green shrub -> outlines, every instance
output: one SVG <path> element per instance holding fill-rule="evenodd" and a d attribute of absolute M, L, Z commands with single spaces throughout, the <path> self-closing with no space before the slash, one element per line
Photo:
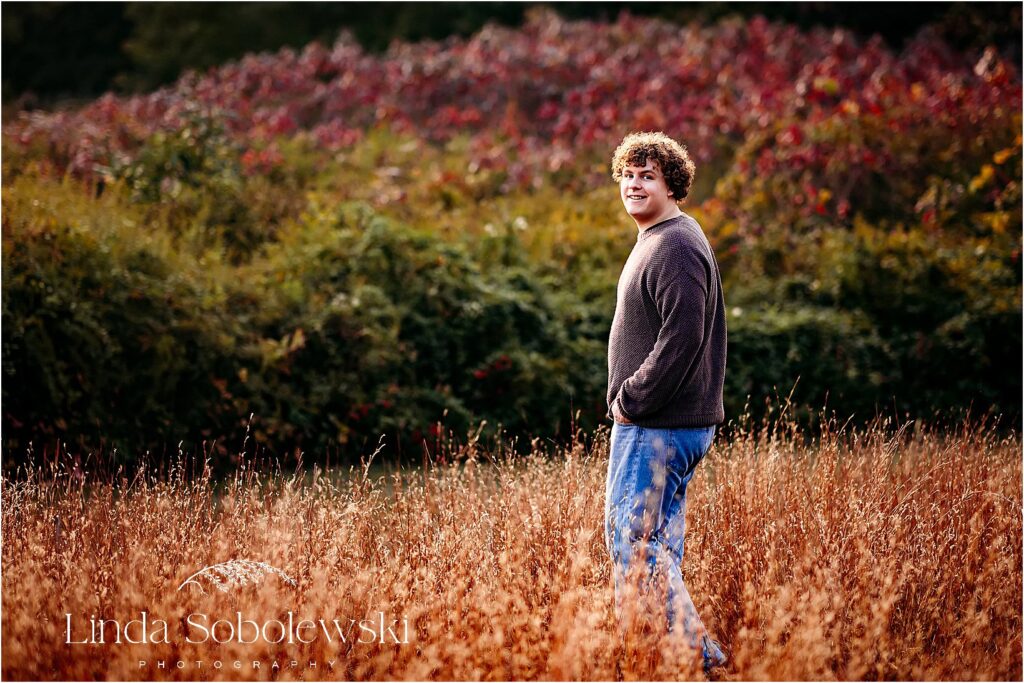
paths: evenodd
<path fill-rule="evenodd" d="M 750 402 L 749 412 L 754 415 L 763 414 L 765 399 L 790 398 L 806 419 L 827 405 L 846 415 L 857 414 L 861 419 L 873 417 L 877 411 L 884 410 L 891 397 L 885 392 L 895 388 L 891 350 L 863 314 L 839 312 L 833 309 L 807 306 L 782 305 L 753 307 L 730 306 L 727 322 L 729 333 L 726 385 L 726 413 L 729 418 L 736 418 L 744 412 L 746 402 Z"/>
<path fill-rule="evenodd" d="M 141 142 L 137 151 L 130 157 L 116 157 L 109 166 L 98 167 L 106 181 L 129 188 L 132 200 L 147 208 L 148 220 L 159 220 L 193 248 L 223 250 L 234 263 L 248 260 L 265 242 L 272 240 L 283 222 L 298 215 L 304 207 L 303 187 L 316 175 L 316 169 L 304 161 L 309 157 L 308 142 L 296 140 L 278 143 L 260 143 L 258 147 L 246 148 L 226 132 L 224 114 L 192 105 L 182 113 L 179 125 L 153 134 Z"/>
<path fill-rule="evenodd" d="M 21 450 L 34 438 L 36 450 L 53 446 L 52 437 L 81 448 L 169 445 L 198 435 L 202 426 L 211 424 L 221 399 L 215 388 L 215 376 L 230 370 L 230 343 L 225 343 L 221 317 L 195 273 L 184 271 L 164 237 L 138 239 L 139 215 L 121 211 L 110 198 L 99 207 L 89 205 L 76 186 L 50 186 L 46 201 L 28 185 L 4 190 L 3 309 L 4 425 L 7 448 Z"/>
<path fill-rule="evenodd" d="M 467 249 L 388 221 L 355 204 L 320 218 L 320 224 L 308 226 L 300 240 L 269 249 L 261 289 L 288 282 L 294 311 L 285 305 L 277 310 L 261 305 L 251 313 L 268 335 L 279 339 L 260 348 L 260 365 L 248 371 L 249 397 L 267 429 L 312 447 L 357 440 L 360 447 L 385 432 L 414 441 L 439 420 L 459 435 L 482 420 L 518 434 L 555 434 L 568 422 L 570 401 L 582 388 L 594 390 L 587 371 L 603 361 L 603 347 L 573 334 L 573 328 L 536 274 L 526 267 L 486 269 Z M 268 395 L 253 383 L 258 374 L 263 385 L 277 387 L 285 392 Z"/>
<path fill-rule="evenodd" d="M 830 293 L 831 304 L 840 310 L 858 311 L 869 317 L 893 351 L 898 384 L 890 388 L 899 407 L 915 414 L 972 406 L 976 412 L 1004 412 L 1010 414 L 1020 410 L 1022 327 L 1020 289 L 1021 276 L 1019 255 L 1011 236 L 955 237 L 949 234 L 920 230 L 882 230 L 859 222 L 853 233 L 832 233 L 825 241 L 819 275 L 821 291 Z"/>

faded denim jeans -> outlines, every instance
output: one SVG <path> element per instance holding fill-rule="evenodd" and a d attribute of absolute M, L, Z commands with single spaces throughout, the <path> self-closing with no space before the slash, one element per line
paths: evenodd
<path fill-rule="evenodd" d="M 685 429 L 654 429 L 616 422 L 611 432 L 610 457 L 606 489 L 605 538 L 614 566 L 616 610 L 621 619 L 624 583 L 627 570 L 642 557 L 648 565 L 648 578 L 661 580 L 666 589 L 668 628 L 671 632 L 678 621 L 688 641 L 695 647 L 703 640 L 705 630 L 683 580 L 681 566 L 684 550 L 686 489 L 699 463 L 710 448 L 716 427 Z M 704 655 L 707 663 L 709 653 L 705 650 Z"/>

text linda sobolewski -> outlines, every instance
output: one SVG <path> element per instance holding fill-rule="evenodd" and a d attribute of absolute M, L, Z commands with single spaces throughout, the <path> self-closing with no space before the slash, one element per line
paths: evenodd
<path fill-rule="evenodd" d="M 390 618 L 381 611 L 371 617 L 362 619 L 314 619 L 298 617 L 290 610 L 286 616 L 279 619 L 257 620 L 248 618 L 241 612 L 235 612 L 233 616 L 216 618 L 203 613 L 190 613 L 183 621 L 174 620 L 179 627 L 178 633 L 187 643 L 244 644 L 266 643 L 271 644 L 308 644 L 320 639 L 333 644 L 409 644 L 409 626 L 407 618 Z M 75 617 L 71 613 L 66 614 L 65 643 L 69 645 L 134 644 L 168 644 L 180 641 L 165 619 L 154 618 L 143 610 L 136 618 L 127 620 Z"/>

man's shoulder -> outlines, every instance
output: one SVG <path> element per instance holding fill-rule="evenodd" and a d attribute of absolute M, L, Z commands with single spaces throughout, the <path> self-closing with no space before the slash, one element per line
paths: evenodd
<path fill-rule="evenodd" d="M 709 243 L 699 223 L 692 217 L 685 213 L 676 218 L 659 233 L 659 251 L 667 250 L 679 254 L 690 254 L 703 260 L 709 260 L 713 255 Z"/>
<path fill-rule="evenodd" d="M 700 242 L 705 242 L 706 238 L 702 228 L 697 220 L 688 214 L 683 213 L 673 221 L 673 226 L 674 230 L 672 232 L 682 235 L 692 240 Z"/>

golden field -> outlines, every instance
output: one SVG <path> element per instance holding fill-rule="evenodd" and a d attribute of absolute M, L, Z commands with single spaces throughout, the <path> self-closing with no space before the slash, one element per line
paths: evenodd
<path fill-rule="evenodd" d="M 696 657 L 673 655 L 655 633 L 618 634 L 602 523 L 608 433 L 599 431 L 566 449 L 536 448 L 528 458 L 470 442 L 421 467 L 374 475 L 375 468 L 292 474 L 250 464 L 223 481 L 187 467 L 101 477 L 59 463 L 6 475 L 3 486 L 3 679 L 214 679 L 503 680 L 516 679 L 704 679 Z M 1022 674 L 1022 476 L 1020 436 L 981 426 L 940 429 L 882 423 L 854 431 L 829 423 L 812 437 L 789 424 L 735 430 L 718 438 L 689 486 L 685 578 L 705 623 L 732 657 L 714 677 L 738 680 L 1020 679 Z M 268 564 L 296 581 L 256 569 L 227 592 L 200 581 L 178 587 L 201 568 L 243 558 Z M 154 620 L 165 621 L 164 643 L 112 643 L 116 627 L 108 623 L 104 643 L 90 643 L 90 619 L 137 620 L 146 612 L 148 633 L 136 622 L 127 637 L 154 639 Z M 359 626 L 342 643 L 334 623 Z M 274 644 L 286 629 L 295 642 Z"/>

